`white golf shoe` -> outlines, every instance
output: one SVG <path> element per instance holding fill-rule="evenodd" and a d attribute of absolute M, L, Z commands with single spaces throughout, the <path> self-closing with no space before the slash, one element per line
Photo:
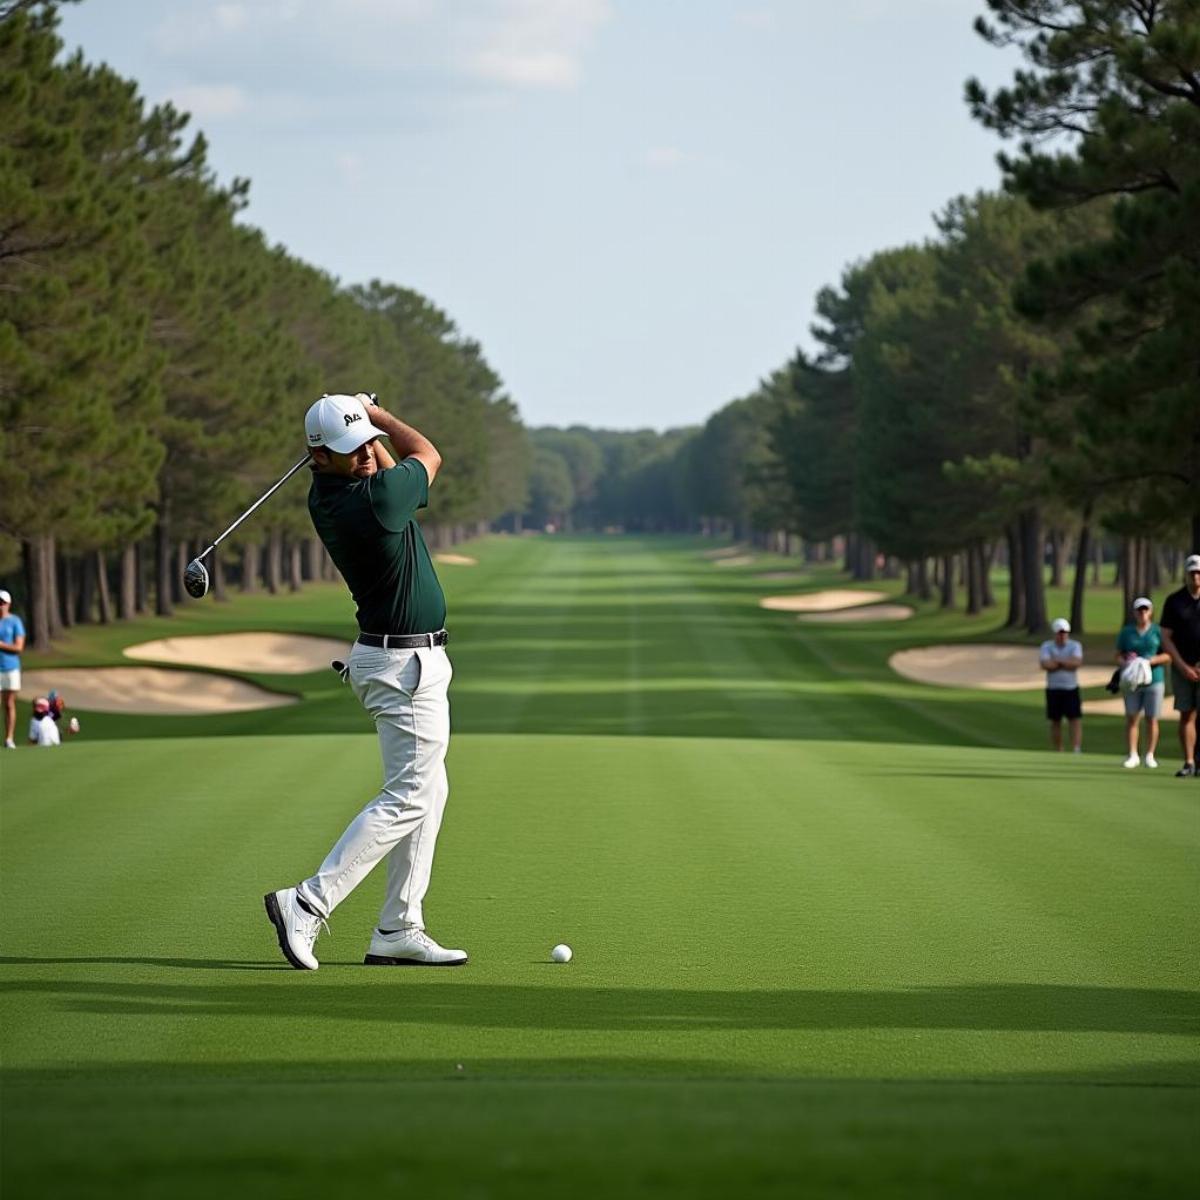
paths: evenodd
<path fill-rule="evenodd" d="M 1159 765 L 1155 756 L 1151 753 L 1146 753 L 1144 760 L 1144 767 L 1151 769 L 1157 769 L 1158 765 Z"/>
<path fill-rule="evenodd" d="M 264 895 L 264 904 L 267 914 L 275 927 L 280 948 L 293 967 L 303 970 L 318 970 L 319 964 L 313 952 L 313 945 L 324 923 L 323 919 L 310 913 L 298 903 L 297 890 L 293 887 Z"/>
<path fill-rule="evenodd" d="M 364 959 L 364 965 L 399 966 L 459 966 L 469 961 L 465 950 L 444 948 L 420 929 L 412 928 L 384 934 L 377 929 L 372 937 L 368 952 Z"/>
<path fill-rule="evenodd" d="M 1133 769 L 1140 766 L 1140 757 L 1136 754 L 1131 754 L 1123 762 L 1123 767 L 1127 769 Z"/>

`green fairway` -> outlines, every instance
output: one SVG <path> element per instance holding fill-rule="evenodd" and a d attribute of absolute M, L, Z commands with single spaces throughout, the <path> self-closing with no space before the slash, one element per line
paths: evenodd
<path fill-rule="evenodd" d="M 1040 695 L 931 688 L 895 677 L 886 660 L 896 648 L 957 639 L 1001 640 L 996 613 L 972 619 L 927 608 L 903 625 L 807 626 L 757 606 L 761 595 L 836 585 L 828 568 L 795 585 L 756 578 L 783 560 L 719 570 L 686 540 L 497 538 L 473 545 L 479 567 L 444 567 L 455 668 L 450 802 L 426 913 L 434 936 L 471 951 L 471 965 L 456 971 L 377 971 L 360 966 L 383 886 L 373 877 L 338 910 L 318 943 L 319 973 L 292 972 L 280 959 L 260 896 L 307 875 L 378 783 L 378 753 L 369 722 L 333 673 L 248 677 L 303 698 L 291 708 L 193 719 L 82 714 L 85 735 L 56 753 L 24 750 L 2 758 L 3 1193 L 7 1197 L 352 1195 L 375 1184 L 432 1195 L 920 1196 L 1183 1196 L 1200 1172 L 1199 785 L 1170 777 L 1174 730 L 1165 728 L 1160 772 L 1120 770 L 1120 721 L 1089 718 L 1083 757 L 1046 753 Z M 351 637 L 352 607 L 340 586 L 188 606 L 173 620 L 83 630 L 55 657 L 28 664 L 117 664 L 121 645 L 169 634 L 267 628 Z M 1088 650 L 1107 658 L 1120 599 L 1104 589 L 1090 597 Z M 575 948 L 570 965 L 548 962 L 558 941 Z"/>

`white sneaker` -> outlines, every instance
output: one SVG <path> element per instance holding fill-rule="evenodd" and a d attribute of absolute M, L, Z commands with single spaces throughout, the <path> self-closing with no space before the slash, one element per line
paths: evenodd
<path fill-rule="evenodd" d="M 297 889 L 293 887 L 267 894 L 263 899 L 266 911 L 276 930 L 280 949 L 294 968 L 305 970 L 318 970 L 319 964 L 313 952 L 313 944 L 324 922 L 322 918 L 313 915 L 298 904 Z"/>
<path fill-rule="evenodd" d="M 1140 764 L 1140 760 L 1138 754 L 1131 754 L 1123 761 L 1123 767 L 1128 769 L 1137 768 Z"/>
<path fill-rule="evenodd" d="M 403 966 L 456 966 L 465 964 L 469 957 L 464 950 L 444 948 L 420 929 L 413 928 L 385 934 L 376 929 L 364 960 L 364 965 Z"/>
<path fill-rule="evenodd" d="M 1149 753 L 1145 756 L 1144 763 L 1145 767 L 1151 769 L 1156 769 L 1159 765 L 1154 755 Z"/>
<path fill-rule="evenodd" d="M 12 739 L 6 739 L 3 746 L 7 749 L 15 749 L 16 747 L 15 741 Z"/>

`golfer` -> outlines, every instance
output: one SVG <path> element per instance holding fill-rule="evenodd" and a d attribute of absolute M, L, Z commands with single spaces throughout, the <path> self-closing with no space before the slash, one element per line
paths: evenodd
<path fill-rule="evenodd" d="M 360 633 L 349 657 L 348 678 L 355 695 L 375 721 L 383 759 L 383 787 L 351 823 L 312 877 L 263 898 L 285 956 L 296 969 L 318 969 L 313 947 L 320 926 L 381 859 L 386 859 L 386 895 L 379 922 L 364 960 L 367 965 L 454 966 L 467 962 L 466 952 L 442 947 L 425 932 L 422 902 L 429 885 L 436 842 L 448 794 L 445 760 L 450 730 L 447 690 L 453 673 L 446 651 L 445 600 L 414 513 L 425 505 L 442 460 L 430 440 L 362 395 L 327 395 L 311 406 L 304 421 L 307 441 L 314 465 L 308 505 L 313 524 L 355 599 Z M 386 436 L 402 461 L 397 464 L 379 439 Z"/>
<path fill-rule="evenodd" d="M 1163 665 L 1170 662 L 1170 655 L 1162 651 L 1161 629 L 1152 619 L 1153 605 L 1148 597 L 1139 597 L 1133 601 L 1133 621 L 1123 626 L 1118 635 L 1116 647 L 1116 662 L 1124 668 L 1131 659 L 1142 658 L 1150 664 L 1150 682 L 1124 695 L 1128 754 L 1122 766 L 1136 769 L 1142 761 L 1139 756 L 1139 726 L 1144 713 L 1147 725 L 1147 749 L 1144 761 L 1146 768 L 1157 768 L 1156 752 L 1160 730 L 1159 724 L 1165 687 Z"/>
<path fill-rule="evenodd" d="M 1200 706 L 1200 554 L 1192 554 L 1185 560 L 1185 585 L 1167 597 L 1160 620 L 1163 648 L 1170 656 L 1172 664 L 1172 686 L 1175 710 L 1180 714 L 1179 735 L 1184 762 L 1176 777 L 1191 777 L 1200 775 L 1196 762 L 1197 728 L 1197 711 Z"/>
<path fill-rule="evenodd" d="M 1083 649 L 1078 641 L 1070 639 L 1070 623 L 1064 618 L 1055 618 L 1051 625 L 1052 639 L 1044 642 L 1039 649 L 1039 665 L 1046 674 L 1046 714 L 1049 724 L 1051 745 L 1055 751 L 1063 750 L 1061 722 L 1065 718 L 1069 725 L 1073 753 L 1081 753 L 1082 727 L 1081 695 L 1078 683 L 1077 671 L 1083 660 Z"/>

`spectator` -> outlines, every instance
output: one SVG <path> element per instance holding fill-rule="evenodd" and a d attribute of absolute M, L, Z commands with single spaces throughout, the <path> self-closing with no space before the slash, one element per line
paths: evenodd
<path fill-rule="evenodd" d="M 1046 713 L 1050 727 L 1051 748 L 1059 752 L 1063 748 L 1061 723 L 1064 718 L 1068 721 L 1073 753 L 1080 753 L 1082 740 L 1081 699 L 1077 673 L 1083 659 L 1083 650 L 1080 642 L 1069 639 L 1070 623 L 1060 616 L 1051 623 L 1053 638 L 1043 643 L 1039 651 L 1039 664 L 1046 673 Z"/>
<path fill-rule="evenodd" d="M 15 749 L 16 708 L 17 696 L 21 686 L 20 657 L 25 645 L 25 629 L 21 618 L 11 613 L 11 594 L 0 588 L 0 708 L 3 712 L 5 748 Z"/>
<path fill-rule="evenodd" d="M 1138 751 L 1141 719 L 1145 714 L 1147 726 L 1147 749 L 1144 762 L 1147 768 L 1157 768 L 1156 752 L 1160 730 L 1159 724 L 1165 688 L 1163 664 L 1171 662 L 1171 656 L 1162 650 L 1162 637 L 1160 627 L 1152 621 L 1153 606 L 1150 598 L 1138 597 L 1133 604 L 1134 620 L 1123 627 L 1118 634 L 1116 660 L 1123 668 L 1133 659 L 1144 659 L 1150 664 L 1149 682 L 1124 694 L 1128 755 L 1123 764 L 1124 768 L 1137 768 L 1141 762 Z"/>
<path fill-rule="evenodd" d="M 33 710 L 28 733 L 28 740 L 31 745 L 42 746 L 60 746 L 61 739 L 57 723 L 49 702 L 46 698 L 38 697 L 33 702 Z"/>
<path fill-rule="evenodd" d="M 1167 597 L 1160 621 L 1163 648 L 1169 654 L 1172 665 L 1172 686 L 1175 710 L 1180 714 L 1179 736 L 1184 762 L 1175 777 L 1196 777 L 1199 773 L 1196 766 L 1197 710 L 1200 705 L 1200 554 L 1192 554 L 1185 561 L 1185 585 Z"/>

